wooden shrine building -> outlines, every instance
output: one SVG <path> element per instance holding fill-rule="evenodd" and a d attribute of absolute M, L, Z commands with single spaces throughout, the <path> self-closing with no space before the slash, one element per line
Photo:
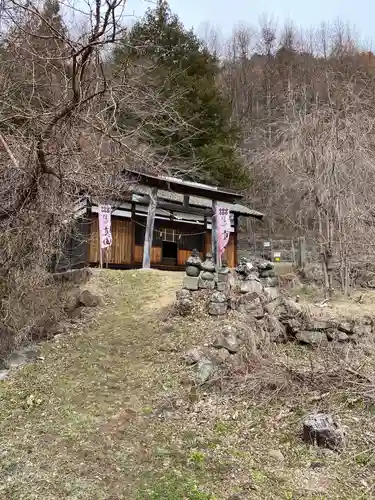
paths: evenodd
<path fill-rule="evenodd" d="M 231 234 L 224 256 L 228 262 L 229 267 L 235 267 L 237 263 L 237 242 L 238 220 L 240 216 L 261 219 L 262 214 L 245 206 L 240 203 L 242 196 L 234 191 L 199 183 L 185 181 L 172 177 L 160 177 L 127 171 L 126 175 L 134 181 L 130 184 L 129 194 L 119 202 L 115 200 L 108 201 L 112 206 L 112 244 L 104 258 L 104 265 L 113 268 L 141 268 L 144 257 L 144 246 L 149 244 L 147 236 L 147 222 L 151 215 L 153 219 L 152 244 L 150 253 L 151 259 L 151 267 L 163 269 L 178 270 L 183 269 L 185 262 L 194 248 L 198 249 L 202 257 L 207 253 L 212 251 L 212 228 L 215 223 L 213 216 L 215 204 L 219 203 L 230 209 L 231 217 Z M 80 267 L 85 265 L 98 266 L 100 259 L 98 231 L 98 206 L 93 199 L 84 198 L 80 202 L 77 213 L 77 224 L 67 249 L 57 267 L 61 269 Z"/>

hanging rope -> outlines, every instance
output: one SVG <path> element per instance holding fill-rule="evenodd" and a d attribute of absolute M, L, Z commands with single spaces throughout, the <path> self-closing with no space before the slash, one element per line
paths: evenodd
<path fill-rule="evenodd" d="M 203 232 L 193 233 L 178 233 L 179 238 L 184 237 L 201 235 L 206 233 L 206 231 L 201 231 Z M 135 220 L 133 220 L 137 225 L 142 227 L 146 229 L 146 225 L 139 222 Z M 160 233 L 163 231 L 161 230 L 156 230 L 154 228 L 154 233 Z"/>

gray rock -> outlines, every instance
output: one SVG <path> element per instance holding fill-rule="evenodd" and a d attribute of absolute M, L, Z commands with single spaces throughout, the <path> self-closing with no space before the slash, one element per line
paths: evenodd
<path fill-rule="evenodd" d="M 239 351 L 240 346 L 240 342 L 236 334 L 235 330 L 227 326 L 223 331 L 222 335 L 220 335 L 214 342 L 212 346 L 219 349 L 222 348 L 226 349 L 230 354 L 234 354 Z"/>
<path fill-rule="evenodd" d="M 303 423 L 303 440 L 308 443 L 332 449 L 338 449 L 343 444 L 344 434 L 343 430 L 333 419 L 331 415 L 320 413 L 316 413 L 308 416 Z"/>
<path fill-rule="evenodd" d="M 191 348 L 183 354 L 183 360 L 189 365 L 193 365 L 197 363 L 201 360 L 202 356 L 200 352 L 197 348 Z"/>
<path fill-rule="evenodd" d="M 261 271 L 259 272 L 259 276 L 262 278 L 275 278 L 276 276 L 276 272 L 272 269 L 268 270 Z"/>
<path fill-rule="evenodd" d="M 209 281 L 214 281 L 215 279 L 215 277 L 214 273 L 206 271 L 204 271 L 200 276 L 202 280 Z"/>
<path fill-rule="evenodd" d="M 222 262 L 221 266 L 218 270 L 218 274 L 225 275 L 229 274 L 230 273 L 230 269 L 229 269 L 227 260 L 223 259 Z"/>
<path fill-rule="evenodd" d="M 193 301 L 189 298 L 182 298 L 176 302 L 176 309 L 179 315 L 184 317 L 188 316 L 192 312 L 194 305 Z"/>
<path fill-rule="evenodd" d="M 247 280 L 241 281 L 240 286 L 240 291 L 242 294 L 251 293 L 263 294 L 264 292 L 264 288 L 260 281 L 254 279 L 252 280 Z"/>
<path fill-rule="evenodd" d="M 223 283 L 227 283 L 229 278 L 229 273 L 223 273 L 219 272 L 217 276 L 217 280 L 220 284 L 222 281 Z"/>
<path fill-rule="evenodd" d="M 221 292 L 225 292 L 227 288 L 227 282 L 221 282 L 219 281 L 216 285 L 217 290 Z"/>
<path fill-rule="evenodd" d="M 354 333 L 353 331 L 354 323 L 351 321 L 340 321 L 337 326 L 338 330 L 344 332 L 348 334 Z"/>
<path fill-rule="evenodd" d="M 212 258 L 212 254 L 211 253 L 207 253 L 204 261 L 202 264 L 202 270 L 211 273 L 215 273 L 216 269 L 215 263 L 214 262 Z"/>
<path fill-rule="evenodd" d="M 186 299 L 191 299 L 192 297 L 191 291 L 187 289 L 181 289 L 176 292 L 176 298 L 177 300 Z"/>
<path fill-rule="evenodd" d="M 198 287 L 199 289 L 203 289 L 214 290 L 215 288 L 215 281 L 211 280 L 204 280 L 201 275 L 199 278 Z"/>
<path fill-rule="evenodd" d="M 311 319 L 306 326 L 306 330 L 313 330 L 311 331 L 320 330 L 327 330 L 331 329 L 335 327 L 335 325 L 333 322 L 317 319 Z"/>
<path fill-rule="evenodd" d="M 192 265 L 188 265 L 185 270 L 186 275 L 190 277 L 198 277 L 201 271 L 200 267 L 194 266 Z"/>
<path fill-rule="evenodd" d="M 344 332 L 339 331 L 335 330 L 326 330 L 326 333 L 328 340 L 338 342 L 346 342 L 350 340 L 351 336 L 350 336 Z"/>
<path fill-rule="evenodd" d="M 249 293 L 242 295 L 235 301 L 233 305 L 235 309 L 242 313 L 250 314 L 252 316 L 258 318 L 262 318 L 265 312 L 263 304 L 266 300 L 264 295 L 253 292 L 254 293 Z"/>
<path fill-rule="evenodd" d="M 199 279 L 198 277 L 186 276 L 185 275 L 183 282 L 183 288 L 189 290 L 195 291 L 198 290 Z"/>
<path fill-rule="evenodd" d="M 277 287 L 278 285 L 278 278 L 276 277 L 268 277 L 264 278 L 262 277 L 261 276 L 260 281 L 264 287 Z"/>
<path fill-rule="evenodd" d="M 9 374 L 8 370 L 0 370 L 0 381 L 1 381 L 5 380 L 9 378 Z"/>
<path fill-rule="evenodd" d="M 297 317 L 284 319 L 283 318 L 282 323 L 286 329 L 287 335 L 294 337 L 295 337 L 297 333 L 303 330 L 304 326 L 303 322 Z"/>
<path fill-rule="evenodd" d="M 226 302 L 224 303 L 210 302 L 208 308 L 208 313 L 213 316 L 218 316 L 225 315 L 227 312 L 228 306 Z"/>
<path fill-rule="evenodd" d="M 218 292 L 214 292 L 211 297 L 211 302 L 214 303 L 226 303 L 227 301 L 227 297 L 225 293 L 216 291 Z"/>
<path fill-rule="evenodd" d="M 344 332 L 337 331 L 337 335 L 335 340 L 338 342 L 345 342 L 350 340 L 350 337 Z"/>
<path fill-rule="evenodd" d="M 241 277 L 248 276 L 250 273 L 254 271 L 254 268 L 252 264 L 245 258 L 241 258 L 239 265 L 236 267 L 236 271 L 240 278 Z"/>
<path fill-rule="evenodd" d="M 295 337 L 300 343 L 314 345 L 320 345 L 327 344 L 328 341 L 326 333 L 323 331 L 301 331 L 296 333 Z"/>
<path fill-rule="evenodd" d="M 88 290 L 83 290 L 80 295 L 79 298 L 80 305 L 82 305 L 85 307 L 96 307 L 100 305 L 101 305 L 102 301 L 101 297 L 98 295 Z"/>
<path fill-rule="evenodd" d="M 272 301 L 276 299 L 280 296 L 280 292 L 278 288 L 276 287 L 265 287 L 264 290 L 265 295 L 267 296 L 270 301 Z"/>
<path fill-rule="evenodd" d="M 258 269 L 263 271 L 264 270 L 270 270 L 274 268 L 274 263 L 270 261 L 265 261 L 257 264 Z"/>
<path fill-rule="evenodd" d="M 202 384 L 206 382 L 213 376 L 216 371 L 217 368 L 215 364 L 212 360 L 206 358 L 200 359 L 196 365 L 196 378 L 198 382 Z"/>
<path fill-rule="evenodd" d="M 198 268 L 200 271 L 202 268 L 202 260 L 201 262 L 199 251 L 196 249 L 194 249 L 189 257 L 186 262 L 186 267 L 190 266 Z"/>
<path fill-rule="evenodd" d="M 291 327 L 294 332 L 297 330 L 306 330 L 305 326 L 309 323 L 310 319 L 308 311 L 302 304 L 298 303 L 291 299 L 287 298 L 279 297 L 278 299 L 266 305 L 266 309 L 269 314 L 274 314 L 282 323 Z"/>
<path fill-rule="evenodd" d="M 283 343 L 287 341 L 287 337 L 286 330 L 285 326 L 274 316 L 266 314 L 263 320 L 265 324 L 265 327 L 269 333 L 270 339 L 273 342 L 279 343 Z"/>
<path fill-rule="evenodd" d="M 241 300 L 239 302 L 237 306 L 237 310 L 244 313 L 248 314 L 253 317 L 259 319 L 263 317 L 265 312 L 264 309 L 263 305 L 260 299 L 256 297 L 253 302 L 242 303 Z"/>

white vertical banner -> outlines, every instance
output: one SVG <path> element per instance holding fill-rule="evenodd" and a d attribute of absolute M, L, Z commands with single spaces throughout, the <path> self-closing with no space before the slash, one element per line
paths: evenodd
<path fill-rule="evenodd" d="M 100 248 L 103 249 L 110 247 L 112 243 L 111 222 L 111 205 L 99 205 L 99 230 L 100 244 Z"/>
<path fill-rule="evenodd" d="M 217 211 L 216 215 L 217 219 L 217 231 L 219 252 L 221 256 L 224 252 L 226 247 L 229 241 L 231 228 L 230 213 L 230 209 L 218 204 L 217 207 Z"/>

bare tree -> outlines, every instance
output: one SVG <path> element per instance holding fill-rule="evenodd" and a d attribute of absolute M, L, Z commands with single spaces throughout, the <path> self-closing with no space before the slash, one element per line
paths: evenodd
<path fill-rule="evenodd" d="M 65 16 L 60 15 L 58 0 L 47 0 L 42 6 L 37 2 L 9 0 L 2 4 L 2 18 L 3 26 L 0 48 L 0 193 L 2 201 L 0 209 L 0 262 L 2 270 L 0 285 L 3 321 L 21 337 L 28 336 L 34 327 L 49 313 L 42 299 L 49 282 L 46 270 L 54 253 L 58 252 L 62 233 L 69 231 L 74 219 L 74 205 L 80 195 L 85 194 L 102 199 L 119 197 L 128 187 L 126 181 L 120 174 L 126 166 L 138 166 L 151 171 L 168 169 L 168 151 L 162 156 L 156 154 L 147 144 L 143 127 L 119 127 L 117 110 L 122 106 L 146 120 L 158 121 L 158 116 L 170 113 L 176 128 L 186 126 L 173 108 L 173 95 L 168 101 L 162 100 L 156 88 L 148 88 L 143 84 L 141 73 L 145 68 L 128 72 L 126 78 L 119 78 L 112 73 L 110 53 L 123 34 L 121 22 L 127 0 L 98 0 L 78 6 L 73 4 L 65 6 Z M 73 18 L 77 26 L 71 31 L 68 26 Z M 38 307 L 33 299 L 40 296 Z"/>

